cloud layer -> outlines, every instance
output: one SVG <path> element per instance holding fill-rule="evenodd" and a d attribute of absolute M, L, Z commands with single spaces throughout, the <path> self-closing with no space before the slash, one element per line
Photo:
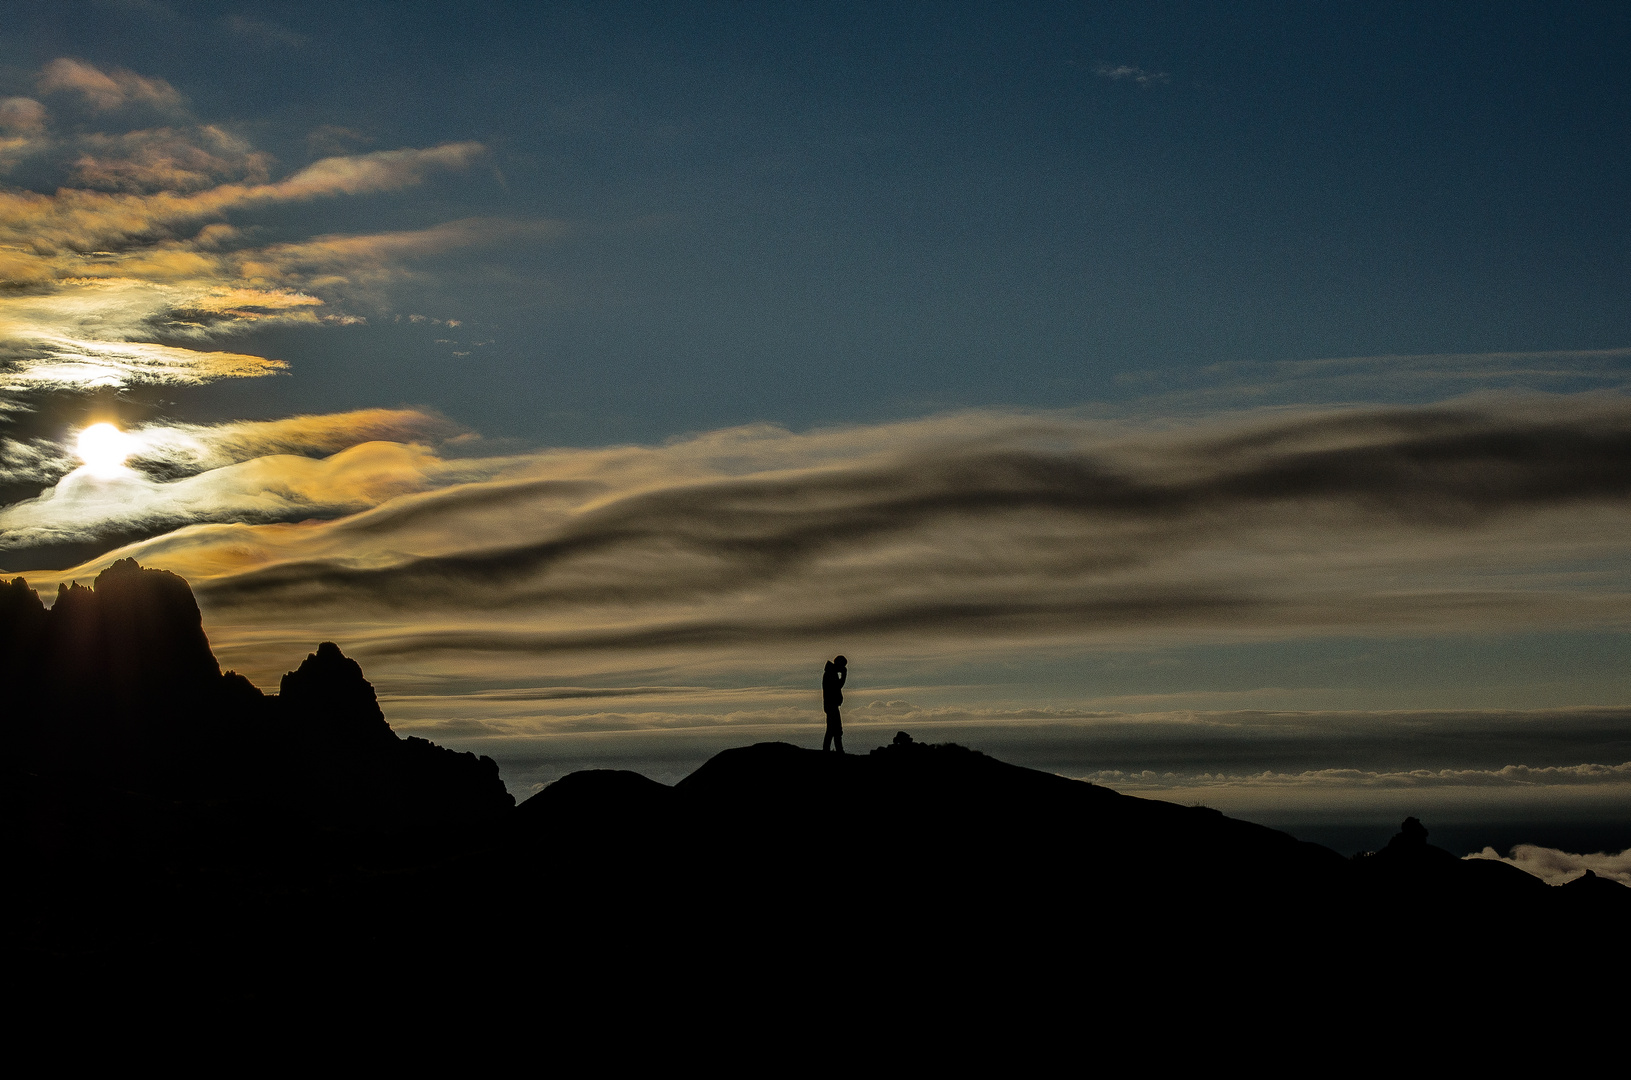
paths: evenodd
<path fill-rule="evenodd" d="M 371 442 L 325 460 L 274 457 L 240 462 L 174 482 L 107 490 L 73 473 L 43 498 L 7 508 L 2 528 L 95 532 L 99 521 L 152 522 L 288 520 L 306 506 L 372 507 L 336 521 L 291 525 L 199 524 L 119 551 L 64 576 L 84 576 L 125 555 L 187 575 L 212 613 L 270 627 L 292 612 L 347 628 L 353 649 L 378 656 L 474 654 L 533 658 L 604 653 L 737 652 L 863 640 L 931 651 L 1057 641 L 1091 643 L 1343 633 L 1452 632 L 1531 627 L 1624 626 L 1631 615 L 1626 553 L 1631 533 L 1631 403 L 1619 395 L 1488 399 L 1441 406 L 1238 415 L 1164 428 L 990 412 L 798 435 L 766 426 L 715 432 L 660 446 L 548 451 L 481 459 L 445 459 L 428 447 Z"/>
<path fill-rule="evenodd" d="M 1246 775 L 1205 773 L 1184 776 L 1173 772 L 1104 770 L 1080 777 L 1092 782 L 1128 790 L 1209 787 L 1302 787 L 1387 788 L 1546 786 L 1606 785 L 1631 790 L 1631 761 L 1615 765 L 1590 764 L 1539 767 L 1509 764 L 1498 769 L 1417 769 L 1393 772 L 1346 768 L 1327 768 L 1291 774 L 1268 771 Z"/>
<path fill-rule="evenodd" d="M 1009 761 L 1146 797 L 1218 807 L 1255 820 L 1316 822 L 1337 806 L 1355 818 L 1396 822 L 1411 813 L 1435 821 L 1518 816 L 1536 820 L 1589 816 L 1624 817 L 1631 802 L 1631 710 L 1616 707 L 1536 710 L 1213 712 L 1128 713 L 1079 705 L 975 705 L 987 688 L 889 685 L 869 652 L 862 685 L 847 692 L 843 719 L 854 750 L 886 744 L 901 729 L 924 741 L 956 741 Z M 512 790 L 522 792 L 578 768 L 630 768 L 675 781 L 727 746 L 774 739 L 808 745 L 824 725 L 813 661 L 794 685 L 763 685 L 724 676 L 716 685 L 589 685 L 582 682 L 479 688 L 469 680 L 408 678 L 381 698 L 394 726 L 497 759 Z M 925 695 L 954 704 L 917 705 Z M 1053 688 L 1025 687 L 1044 698 Z"/>

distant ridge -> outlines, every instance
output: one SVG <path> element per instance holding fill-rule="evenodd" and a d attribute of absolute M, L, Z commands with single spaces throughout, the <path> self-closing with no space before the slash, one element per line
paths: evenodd
<path fill-rule="evenodd" d="M 580 879 L 602 883 L 592 907 L 641 893 L 634 880 L 660 872 L 690 881 L 692 894 L 732 895 L 784 891 L 839 910 L 859 905 L 906 912 L 931 927 L 965 933 L 976 920 L 1054 932 L 1091 912 L 1124 928 L 1181 938 L 1227 925 L 1293 940 L 1325 940 L 1333 934 L 1408 938 L 1419 920 L 1452 917 L 1465 932 L 1506 933 L 1512 923 L 1582 914 L 1599 902 L 1631 916 L 1631 891 L 1604 881 L 1589 906 L 1507 863 L 1461 859 L 1427 843 L 1427 830 L 1412 817 L 1386 850 L 1350 860 L 1318 845 L 1210 810 L 1127 796 L 1097 786 L 1004 763 L 956 744 L 924 745 L 903 732 L 870 754 L 841 756 L 774 742 L 724 751 L 670 789 L 631 772 L 572 773 L 520 805 L 514 819 L 518 847 L 549 841 L 581 861 Z"/>

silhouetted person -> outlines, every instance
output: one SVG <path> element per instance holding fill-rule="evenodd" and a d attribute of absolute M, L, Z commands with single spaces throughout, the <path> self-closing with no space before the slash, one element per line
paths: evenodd
<path fill-rule="evenodd" d="M 827 751 L 835 745 L 838 753 L 843 754 L 840 708 L 843 699 L 842 688 L 847 676 L 847 659 L 841 655 L 826 663 L 822 682 L 823 704 L 827 722 L 827 727 L 823 742 L 823 751 Z"/>

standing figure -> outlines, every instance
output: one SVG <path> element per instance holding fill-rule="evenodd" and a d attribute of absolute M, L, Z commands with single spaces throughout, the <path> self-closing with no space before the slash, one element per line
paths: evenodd
<path fill-rule="evenodd" d="M 840 708 L 843 699 L 841 691 L 847 676 L 847 659 L 841 655 L 826 663 L 822 681 L 823 703 L 827 724 L 822 751 L 827 751 L 835 745 L 838 753 L 843 754 Z"/>

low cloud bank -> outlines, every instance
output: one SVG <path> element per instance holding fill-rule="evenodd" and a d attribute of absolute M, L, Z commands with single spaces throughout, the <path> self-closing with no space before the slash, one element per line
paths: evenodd
<path fill-rule="evenodd" d="M 1631 848 L 1617 853 L 1574 854 L 1556 849 L 1527 844 L 1514 846 L 1507 856 L 1502 856 L 1491 846 L 1463 858 L 1497 861 L 1513 865 L 1552 885 L 1560 885 L 1582 876 L 1589 870 L 1598 876 L 1631 888 Z"/>
<path fill-rule="evenodd" d="M 1631 788 L 1631 761 L 1617 765 L 1589 764 L 1537 767 L 1525 765 L 1509 765 L 1496 769 L 1415 769 L 1396 773 L 1347 768 L 1329 768 L 1290 774 L 1266 770 L 1258 774 L 1235 775 L 1206 773 L 1185 776 L 1171 772 L 1104 770 L 1078 778 L 1118 788 L 1158 789 L 1168 787 L 1338 787 L 1386 788 L 1616 785 Z"/>

